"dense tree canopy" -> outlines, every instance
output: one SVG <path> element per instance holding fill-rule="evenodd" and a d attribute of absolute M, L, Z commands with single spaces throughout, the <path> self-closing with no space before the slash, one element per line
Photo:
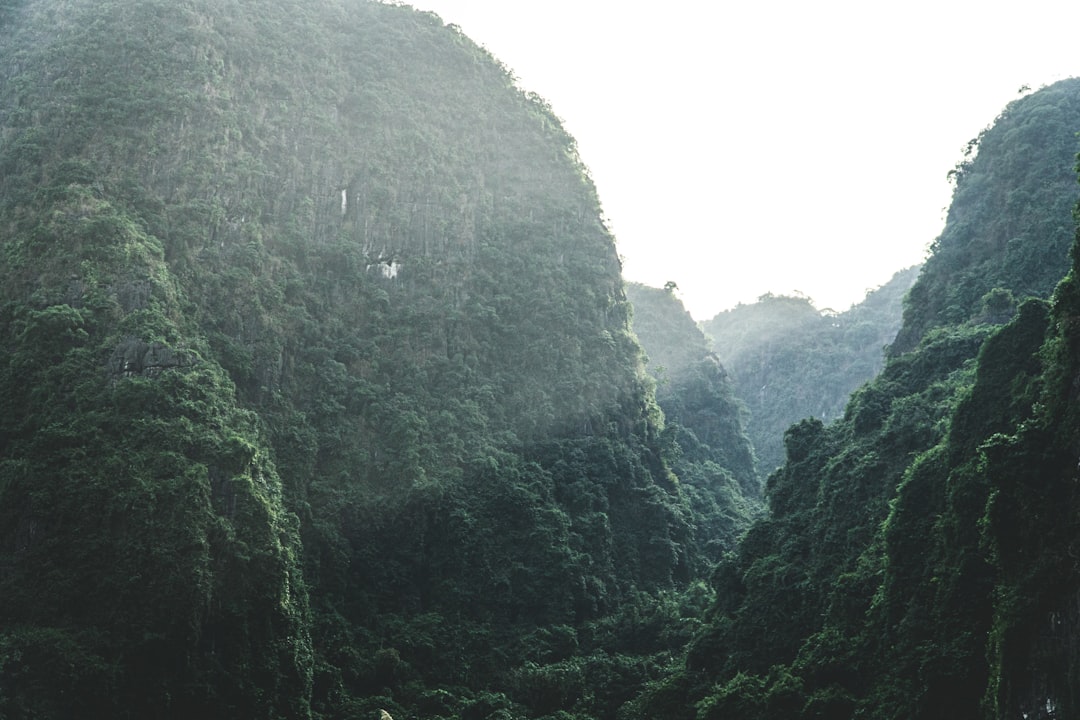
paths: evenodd
<path fill-rule="evenodd" d="M 631 283 L 627 288 L 627 295 L 633 306 L 633 329 L 648 357 L 649 373 L 657 382 L 656 397 L 665 417 L 665 426 L 661 438 L 666 458 L 698 510 L 697 536 L 713 560 L 732 547 L 745 530 L 747 521 L 757 513 L 761 486 L 755 467 L 753 447 L 743 430 L 744 409 L 735 397 L 726 371 L 709 349 L 705 337 L 669 287 L 662 290 Z"/>
<path fill-rule="evenodd" d="M 366 0 L 27 0 L 0 3 L 0 691 L 2 718 L 321 718 L 623 720 L 651 718 L 1066 718 L 1080 713 L 1077 498 L 1080 249 L 1067 273 L 1080 82 L 1062 82 L 1012 103 L 958 167 L 950 217 L 907 301 L 903 326 L 878 376 L 855 391 L 839 420 L 831 420 L 841 383 L 822 368 L 847 362 L 871 374 L 890 333 L 872 314 L 904 281 L 845 314 L 819 313 L 801 298 L 771 298 L 734 312 L 714 352 L 669 288 L 626 287 L 594 187 L 559 119 L 485 51 L 430 13 Z M 793 394 L 799 375 L 826 389 L 783 434 L 784 461 L 764 482 L 767 514 L 738 395 L 741 380 Z M 735 346 L 766 359 L 758 369 L 722 354 Z M 777 349 L 761 316 L 801 343 Z M 758 410 L 775 434 L 787 422 Z"/>
<path fill-rule="evenodd" d="M 1018 300 L 1029 296 L 1047 298 L 1069 267 L 1068 255 L 1074 233 L 1072 218 L 1076 179 L 1071 159 L 1077 151 L 1075 118 L 1080 111 L 1079 79 L 1062 81 L 1010 103 L 990 126 L 969 143 L 965 157 L 951 173 L 955 186 L 945 229 L 932 246 L 932 252 L 906 303 L 903 328 L 892 349 L 896 353 L 909 351 L 932 327 L 960 323 L 983 311 L 984 297 L 995 289 L 1008 291 Z"/>
<path fill-rule="evenodd" d="M 671 443 L 630 327 L 620 265 L 593 187 L 573 143 L 543 99 L 519 90 L 504 67 L 455 29 L 410 7 L 361 0 L 27 0 L 0 8 L 0 715 L 8 717 L 611 717 L 646 679 L 657 677 L 691 636 L 710 593 L 695 581 L 733 541 L 752 506 L 741 495 L 752 483 L 747 448 L 736 428 L 738 467 L 709 466 L 716 482 L 682 485 L 669 464 Z M 701 527 L 725 524 L 728 546 L 712 547 L 701 537 Z"/>
<path fill-rule="evenodd" d="M 898 272 L 886 285 L 868 292 L 864 300 L 843 312 L 816 309 L 809 297 L 765 295 L 753 304 L 741 304 L 701 324 L 720 360 L 731 373 L 736 395 L 748 408 L 747 432 L 760 459 L 762 472 L 769 473 L 784 462 L 783 434 L 790 425 L 809 417 L 829 422 L 842 416 L 850 394 L 883 369 L 885 347 L 893 341 L 901 323 L 903 297 L 917 277 L 918 266 Z"/>
<path fill-rule="evenodd" d="M 1077 437 L 1075 378 L 1080 349 L 1075 340 L 1077 262 L 1049 302 L 1042 298 L 1068 268 L 1055 260 L 1079 194 L 1072 174 L 1080 116 L 1080 82 L 1066 80 L 1016 102 L 981 137 L 974 160 L 961 165 L 949 220 L 908 300 L 904 327 L 881 374 L 854 394 L 841 419 L 830 425 L 808 418 L 785 432 L 786 462 L 767 480 L 768 515 L 750 528 L 734 557 L 713 576 L 717 599 L 706 629 L 694 641 L 682 670 L 655 684 L 628 707 L 625 717 L 946 718 L 1073 718 L 1080 706 L 1075 647 L 1080 636 L 1074 551 L 1079 539 L 1075 522 Z M 1021 206 L 994 199 L 1029 197 Z"/>

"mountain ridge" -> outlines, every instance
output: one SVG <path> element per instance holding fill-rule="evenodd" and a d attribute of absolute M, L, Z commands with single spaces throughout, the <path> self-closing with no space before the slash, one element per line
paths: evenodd
<path fill-rule="evenodd" d="M 815 417 L 827 423 L 842 416 L 849 395 L 883 369 L 886 347 L 893 342 L 901 326 L 904 296 L 919 274 L 919 265 L 896 272 L 888 283 L 867 293 L 863 301 L 840 313 L 815 308 L 811 299 L 805 297 L 764 295 L 754 304 L 736 306 L 701 324 L 719 358 L 732 375 L 737 394 L 749 410 L 747 429 L 764 470 L 774 469 L 783 463 L 783 432 L 804 417 Z"/>
<path fill-rule="evenodd" d="M 399 717 L 612 716 L 638 685 L 661 671 L 699 622 L 709 590 L 695 581 L 715 560 L 694 534 L 710 513 L 743 511 L 692 500 L 667 463 L 660 412 L 635 339 L 614 244 L 573 141 L 543 99 L 519 90 L 504 66 L 436 16 L 391 3 L 30 0 L 5 7 L 0 69 L 0 386 L 0 713 L 15 717 L 338 717 L 387 712 Z"/>
<path fill-rule="evenodd" d="M 1075 176 L 1078 80 L 1062 81 L 1014 102 L 978 140 L 978 152 L 959 175 L 948 222 L 906 301 L 904 324 L 880 374 L 853 394 L 842 418 L 828 425 L 816 419 L 804 419 L 785 432 L 786 461 L 766 482 L 768 513 L 751 527 L 737 549 L 714 575 L 718 599 L 709 621 L 690 646 L 684 668 L 653 684 L 627 707 L 626 717 L 954 718 L 1069 717 L 1078 705 L 1073 648 L 1080 625 L 1071 609 L 1078 593 L 1068 554 L 1077 541 L 1074 524 L 1063 518 L 1075 501 L 1075 404 L 1077 345 L 1072 339 L 1076 306 L 1076 234 L 1064 232 L 1078 198 Z M 1071 234 L 1071 262 L 1011 262 L 1055 257 Z M 1027 199 L 1022 210 L 997 198 Z M 1003 227 L 1016 233 L 1016 241 L 1001 242 Z M 1029 138 L 1051 138 L 1053 142 L 1030 144 Z"/>

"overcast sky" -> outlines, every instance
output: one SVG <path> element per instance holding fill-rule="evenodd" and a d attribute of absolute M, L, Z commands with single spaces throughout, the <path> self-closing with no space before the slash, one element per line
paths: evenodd
<path fill-rule="evenodd" d="M 806 1 L 674 1 L 655 3 L 595 0 L 415 0 L 414 7 L 433 11 L 488 49 L 515 73 L 521 86 L 546 98 L 578 141 L 580 153 L 595 181 L 629 279 L 657 286 L 674 280 L 688 309 L 698 321 L 765 293 L 805 293 L 821 308 L 846 309 L 901 268 L 920 262 L 942 226 L 951 191 L 946 177 L 966 146 L 1026 84 L 1033 89 L 1080 73 L 1080 53 L 1076 50 L 1080 3 L 1038 0 L 1010 4 L 943 0 L 901 3 Z"/>

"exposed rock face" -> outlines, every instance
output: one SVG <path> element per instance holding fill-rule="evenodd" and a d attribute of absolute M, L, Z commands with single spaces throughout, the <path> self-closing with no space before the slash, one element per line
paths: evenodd
<path fill-rule="evenodd" d="M 190 367 L 196 363 L 195 353 L 185 349 L 172 348 L 160 342 L 148 342 L 132 337 L 127 337 L 119 344 L 108 361 L 108 369 L 113 377 L 129 377 L 139 375 L 150 377 L 156 377 L 169 368 Z"/>

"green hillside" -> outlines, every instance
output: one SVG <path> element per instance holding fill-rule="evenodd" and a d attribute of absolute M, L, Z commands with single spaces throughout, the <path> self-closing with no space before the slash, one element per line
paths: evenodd
<path fill-rule="evenodd" d="M 1008 104 L 992 125 L 969 143 L 965 157 L 951 173 L 955 186 L 945 228 L 931 248 L 932 255 L 910 293 L 904 315 L 904 325 L 893 346 L 893 352 L 908 352 L 931 328 L 959 324 L 980 313 L 1008 312 L 1008 295 L 987 296 L 992 290 L 1007 291 L 1017 302 L 1025 297 L 1048 297 L 1069 266 L 1069 251 L 1075 234 L 1072 219 L 1076 181 L 1073 159 L 1076 149 L 1076 117 L 1080 110 L 1074 79 L 1055 84 Z"/>
<path fill-rule="evenodd" d="M 919 266 L 897 272 L 887 284 L 868 292 L 864 300 L 843 312 L 817 310 L 809 297 L 764 295 L 753 304 L 741 304 L 701 324 L 722 364 L 731 372 L 735 393 L 748 409 L 747 430 L 766 475 L 784 462 L 783 434 L 788 427 L 805 418 L 816 418 L 827 423 L 842 416 L 851 393 L 883 369 L 885 347 L 893 342 L 900 327 L 904 296 L 918 275 Z"/>
<path fill-rule="evenodd" d="M 761 490 L 753 447 L 743 428 L 744 408 L 735 397 L 733 387 L 724 368 L 710 350 L 705 337 L 673 292 L 632 283 L 627 285 L 627 296 L 633 307 L 632 327 L 648 357 L 648 371 L 657 383 L 656 398 L 666 418 L 661 440 L 666 459 L 697 509 L 699 517 L 719 521 L 706 525 L 698 524 L 696 535 L 708 549 L 705 554 L 718 561 L 731 548 L 747 529 L 749 520 L 758 514 Z"/>
<path fill-rule="evenodd" d="M 573 142 L 544 101 L 518 89 L 500 63 L 434 15 L 376 2 L 273 0 L 28 0 L 0 6 L 0 597 L 0 716 L 14 718 L 377 718 L 614 718 L 617 707 L 671 664 L 696 628 L 711 591 L 699 581 L 725 547 L 706 546 L 699 528 L 739 524 L 747 470 L 744 444 L 733 451 L 743 465 L 714 472 L 744 482 L 724 486 L 728 504 L 702 485 L 682 486 L 667 461 L 662 419 L 631 328 L 618 257 Z"/>
<path fill-rule="evenodd" d="M 718 597 L 706 630 L 695 639 L 683 669 L 652 686 L 623 713 L 625 718 L 678 717 L 893 718 L 1068 718 L 1080 712 L 1076 642 L 1080 636 L 1074 551 L 1080 539 L 1075 521 L 1077 436 L 1075 379 L 1080 347 L 1075 341 L 1079 245 L 1074 245 L 1072 271 L 1048 301 L 1040 298 L 1069 267 L 1056 260 L 1080 191 L 1072 178 L 1080 116 L 1080 80 L 1063 81 L 1013 103 L 980 138 L 974 158 L 961 166 L 948 223 L 907 301 L 904 326 L 882 373 L 854 394 L 842 419 L 828 426 L 813 418 L 794 425 L 785 434 L 786 462 L 767 482 L 768 515 L 750 529 L 735 555 L 713 575 Z M 1022 211 L 996 199 L 1028 197 Z M 998 242 L 1005 227 L 1016 241 Z"/>
<path fill-rule="evenodd" d="M 625 284 L 595 189 L 558 117 L 484 50 L 432 14 L 367 0 L 14 0 L 0 6 L 0 719 L 113 719 L 630 720 L 666 718 L 1062 719 L 1080 715 L 1080 541 L 1077 491 L 1080 246 L 1074 238 L 1080 80 L 1063 81 L 1012 102 L 958 165 L 948 223 L 906 299 L 902 326 L 883 360 L 905 275 L 845 314 L 820 314 L 803 298 L 772 298 L 734 310 L 715 351 L 671 292 Z M 775 464 L 744 409 L 775 437 L 788 422 L 739 387 L 744 382 L 802 403 Z M 835 419 L 844 378 L 873 374 Z"/>

